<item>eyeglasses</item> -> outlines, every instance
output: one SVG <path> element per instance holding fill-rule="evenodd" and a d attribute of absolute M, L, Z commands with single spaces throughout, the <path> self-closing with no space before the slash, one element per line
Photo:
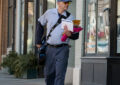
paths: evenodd
<path fill-rule="evenodd" d="M 70 2 L 64 2 L 64 4 L 66 4 L 70 5 L 72 3 Z"/>

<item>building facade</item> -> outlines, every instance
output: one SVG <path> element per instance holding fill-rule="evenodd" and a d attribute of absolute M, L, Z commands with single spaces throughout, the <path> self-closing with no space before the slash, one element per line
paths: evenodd
<path fill-rule="evenodd" d="M 119 85 L 120 83 L 120 72 L 119 74 L 120 68 L 120 57 L 120 44 L 119 40 L 120 36 L 119 30 L 120 30 L 119 26 L 119 22 L 120 0 L 84 0 L 83 5 L 84 3 L 84 9 L 83 13 L 84 21 L 84 34 L 82 40 L 83 38 L 83 46 L 80 48 L 84 48 L 83 49 L 81 60 L 81 85 Z"/>
<path fill-rule="evenodd" d="M 31 51 L 35 52 L 35 31 L 38 18 L 48 9 L 52 8 L 56 8 L 57 7 L 56 2 L 56 0 L 0 0 L 0 18 L 3 18 L 0 21 L 0 64 L 4 56 L 5 55 L 11 51 L 11 50 L 15 51 L 19 54 L 26 54 L 30 52 Z M 73 69 L 75 65 L 75 58 L 73 57 L 75 54 L 75 43 L 76 42 L 72 41 L 70 43 L 72 46 L 70 54 L 68 70 L 67 74 L 68 78 L 66 78 L 66 83 L 68 83 L 72 84 L 73 78 Z M 75 16 L 76 16 L 76 1 L 73 1 L 71 5 L 72 5 L 69 9 L 70 12 Z"/>
<path fill-rule="evenodd" d="M 120 75 L 119 71 L 120 71 L 120 39 L 120 27 L 119 23 L 120 23 L 119 17 L 120 13 L 120 0 L 73 0 L 69 9 L 69 10 L 75 17 L 77 19 L 81 20 L 81 24 L 80 25 L 85 29 L 79 33 L 79 39 L 75 41 L 70 41 L 71 46 L 70 50 L 70 54 L 68 67 L 67 72 L 65 83 L 69 85 L 119 85 Z M 9 50 L 15 50 L 17 53 L 22 54 L 26 54 L 30 52 L 31 51 L 36 52 L 35 43 L 35 32 L 37 21 L 38 18 L 48 9 L 57 7 L 56 2 L 56 0 L 0 0 L 0 63 L 2 59 L 2 55 L 6 55 Z"/>

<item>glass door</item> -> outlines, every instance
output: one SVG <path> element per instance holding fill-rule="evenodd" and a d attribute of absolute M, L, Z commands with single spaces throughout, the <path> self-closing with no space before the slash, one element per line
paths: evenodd
<path fill-rule="evenodd" d="M 34 20 L 34 0 L 25 0 L 25 8 L 24 13 L 25 11 L 25 15 L 24 18 L 25 16 L 24 22 L 25 20 L 24 27 L 25 27 L 24 30 L 24 54 L 26 54 L 32 51 L 33 53 L 34 48 L 33 44 L 33 40 L 34 28 L 35 27 L 34 24 L 35 26 L 34 22 L 35 18 Z"/>

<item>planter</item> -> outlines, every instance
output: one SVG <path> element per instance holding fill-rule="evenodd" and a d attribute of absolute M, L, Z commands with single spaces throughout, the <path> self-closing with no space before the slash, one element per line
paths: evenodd
<path fill-rule="evenodd" d="M 44 66 L 39 66 L 38 71 L 38 78 L 44 78 Z"/>
<path fill-rule="evenodd" d="M 14 71 L 10 68 L 8 68 L 8 73 L 11 75 L 15 74 L 14 73 Z"/>
<path fill-rule="evenodd" d="M 26 70 L 28 71 L 24 73 L 22 77 L 22 78 L 27 79 L 32 79 L 37 78 L 38 74 L 37 69 L 28 69 L 30 70 Z"/>

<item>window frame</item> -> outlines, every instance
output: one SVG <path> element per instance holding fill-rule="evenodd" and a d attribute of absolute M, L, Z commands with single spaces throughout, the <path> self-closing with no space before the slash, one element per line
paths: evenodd
<path fill-rule="evenodd" d="M 110 47 L 110 56 L 114 56 L 112 57 L 117 56 L 117 57 L 120 56 L 120 53 L 117 53 L 117 9 L 118 3 L 117 5 L 118 1 L 119 0 L 111 0 L 111 4 L 110 17 L 114 17 L 111 19 L 110 20 L 110 28 L 111 26 L 110 30 L 110 34 L 114 34 L 112 35 L 110 35 L 110 41 L 111 39 L 110 44 L 111 44 Z"/>

